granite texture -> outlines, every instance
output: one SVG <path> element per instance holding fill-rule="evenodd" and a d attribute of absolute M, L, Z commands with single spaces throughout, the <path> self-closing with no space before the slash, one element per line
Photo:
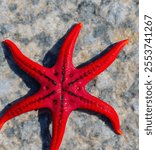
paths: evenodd
<path fill-rule="evenodd" d="M 115 134 L 112 129 L 109 120 L 99 114 L 82 111 L 76 111 L 72 113 L 68 121 L 62 144 L 60 150 L 138 150 L 138 138 L 139 134 L 138 127 L 138 117 L 139 113 L 138 98 L 138 25 L 138 0 L 54 0 L 5 0 L 0 0 L 0 42 L 7 38 L 15 41 L 25 55 L 37 62 L 48 66 L 52 65 L 51 60 L 56 58 L 51 49 L 73 24 L 81 21 L 84 25 L 76 45 L 73 57 L 73 61 L 76 66 L 85 61 L 98 54 L 109 45 L 123 39 L 129 39 L 129 43 L 120 54 L 116 60 L 106 71 L 102 73 L 89 83 L 86 88 L 92 94 L 109 103 L 115 108 L 119 115 L 124 136 L 120 136 Z M 48 114 L 46 110 L 42 110 L 38 113 L 37 111 L 27 113 L 8 121 L 0 132 L 0 150 L 48 150 L 50 139 L 51 128 Z M 0 49 L 0 111 L 9 103 L 35 91 L 37 86 L 35 81 L 30 78 L 18 68 L 5 48 L 1 44 Z"/>

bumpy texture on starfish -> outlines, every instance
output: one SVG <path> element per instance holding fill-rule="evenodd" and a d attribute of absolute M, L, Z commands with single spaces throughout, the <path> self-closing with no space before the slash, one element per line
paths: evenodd
<path fill-rule="evenodd" d="M 42 66 L 31 60 L 22 54 L 15 44 L 9 40 L 5 40 L 3 44 L 6 44 L 10 50 L 15 61 L 19 66 L 22 69 L 26 72 L 37 81 L 40 85 L 40 90 L 35 94 L 15 103 L 7 110 L 3 114 L 0 119 L 0 128 L 2 128 L 3 124 L 7 121 L 13 118 L 22 114 L 33 110 L 37 110 L 42 108 L 46 108 L 50 110 L 52 115 L 52 119 L 53 127 L 51 144 L 50 149 L 53 150 L 58 150 L 60 146 L 63 137 L 66 124 L 68 118 L 70 114 L 73 110 L 80 109 L 84 109 L 94 111 L 103 115 L 109 118 L 112 123 L 114 129 L 117 134 L 122 134 L 122 131 L 120 129 L 120 125 L 118 116 L 116 112 L 110 105 L 103 101 L 89 94 L 85 89 L 86 84 L 95 77 L 107 68 L 116 58 L 121 50 L 128 42 L 128 40 L 124 40 L 114 44 L 113 46 L 103 53 L 101 57 L 96 59 L 92 62 L 85 65 L 81 65 L 77 67 L 74 67 L 72 61 L 72 56 L 77 37 L 79 33 L 83 23 L 79 23 L 74 25 L 65 38 L 60 50 L 57 61 L 53 67 L 49 68 Z"/>

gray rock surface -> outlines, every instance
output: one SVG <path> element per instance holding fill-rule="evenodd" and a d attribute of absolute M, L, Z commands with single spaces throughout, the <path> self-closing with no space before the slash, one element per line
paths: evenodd
<path fill-rule="evenodd" d="M 22 2 L 19 0 L 0 0 L 0 42 L 7 38 L 16 42 L 24 54 L 35 61 L 42 64 L 45 55 L 53 46 L 66 32 L 74 23 L 82 21 L 84 25 L 76 45 L 73 57 L 74 65 L 78 65 L 83 62 L 98 54 L 109 45 L 123 39 L 129 39 L 129 43 L 120 54 L 114 63 L 104 72 L 98 76 L 87 85 L 87 90 L 92 94 L 109 103 L 115 108 L 119 115 L 124 136 L 116 135 L 111 128 L 110 123 L 107 119 L 102 116 L 95 113 L 89 113 L 78 111 L 72 113 L 68 121 L 65 134 L 61 146 L 60 150 L 134 150 L 138 150 L 138 135 L 139 137 L 138 122 L 139 109 L 138 102 L 138 4 L 138 0 L 78 0 L 68 0 L 64 1 L 60 0 L 23 0 Z M 0 132 L 0 150 L 48 150 L 49 140 L 49 135 L 46 131 L 41 134 L 41 122 L 47 123 L 48 119 L 44 119 L 44 114 L 39 120 L 37 111 L 24 114 L 9 121 L 5 124 Z M 30 83 L 34 82 L 25 74 L 9 67 L 9 62 L 15 68 L 10 56 L 5 57 L 4 49 L 1 45 L 0 50 L 0 111 L 9 103 L 27 94 L 31 87 Z M 21 75 L 26 80 L 24 83 Z M 44 63 L 48 62 L 47 58 Z M 28 81 L 30 86 L 27 86 Z"/>

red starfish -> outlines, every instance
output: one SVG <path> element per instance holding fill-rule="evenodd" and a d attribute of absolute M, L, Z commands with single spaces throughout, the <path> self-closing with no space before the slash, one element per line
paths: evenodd
<path fill-rule="evenodd" d="M 5 40 L 4 42 L 9 48 L 15 61 L 20 67 L 22 69 L 39 82 L 40 86 L 40 90 L 35 94 L 15 103 L 7 110 L 3 114 L 0 119 L 0 130 L 4 123 L 9 120 L 24 113 L 35 110 L 43 108 L 47 108 L 51 111 L 53 123 L 53 129 L 50 150 L 58 150 L 60 146 L 63 137 L 66 124 L 68 118 L 71 112 L 77 109 L 85 109 L 97 112 L 109 118 L 111 121 L 114 129 L 117 134 L 122 134 L 122 131 L 120 129 L 120 125 L 118 116 L 116 112 L 110 105 L 103 101 L 89 94 L 85 89 L 86 84 L 96 76 L 106 69 L 116 58 L 121 50 L 128 42 L 128 40 L 124 40 L 119 42 L 115 44 L 106 52 L 99 58 L 95 60 L 91 63 L 84 66 L 74 67 L 72 61 L 72 56 L 77 37 L 79 33 L 83 23 L 78 23 L 73 27 L 65 38 L 59 53 L 58 58 L 56 63 L 53 67 L 49 68 L 42 66 L 31 60 L 22 54 L 15 44 L 9 40 Z"/>

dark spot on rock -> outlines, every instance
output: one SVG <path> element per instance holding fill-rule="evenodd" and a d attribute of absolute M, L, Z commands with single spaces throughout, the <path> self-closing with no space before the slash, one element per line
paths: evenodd
<path fill-rule="evenodd" d="M 110 93 L 113 93 L 113 88 L 112 87 L 108 87 L 108 88 L 103 89 L 100 96 L 101 99 L 106 99 L 108 101 L 112 99 L 112 94 Z"/>
<path fill-rule="evenodd" d="M 127 56 L 125 52 L 126 51 L 121 51 L 118 57 L 118 59 L 119 59 L 123 62 L 127 60 Z"/>
<path fill-rule="evenodd" d="M 64 22 L 68 22 L 71 18 L 72 20 L 72 14 L 62 14 L 62 16 L 61 16 Z"/>
<path fill-rule="evenodd" d="M 120 58 L 120 61 L 125 62 L 131 59 L 132 58 L 134 58 L 136 54 L 136 52 L 133 52 L 133 51 L 127 54 L 126 55 L 125 51 L 121 51 L 118 57 L 119 60 Z"/>
<path fill-rule="evenodd" d="M 10 5 L 8 6 L 10 11 L 13 12 L 17 9 L 17 4 L 11 3 L 12 4 L 8 4 Z"/>
<path fill-rule="evenodd" d="M 38 4 L 40 0 L 31 0 L 33 5 L 37 5 Z"/>
<path fill-rule="evenodd" d="M 100 37 L 102 37 L 105 42 L 109 44 L 111 43 L 107 32 L 108 32 L 108 30 L 110 27 L 110 23 L 109 23 L 105 21 L 103 24 L 96 26 L 94 30 L 93 35 L 95 38 Z"/>
<path fill-rule="evenodd" d="M 14 129 L 12 128 L 7 128 L 5 131 L 5 132 L 7 135 L 7 137 L 13 137 L 14 135 Z"/>
<path fill-rule="evenodd" d="M 96 5 L 90 2 L 83 2 L 85 1 L 81 2 L 78 6 L 77 10 L 80 15 L 81 18 L 83 22 L 85 21 L 89 21 L 88 20 L 93 18 L 96 13 Z"/>
<path fill-rule="evenodd" d="M 112 0 L 103 0 L 102 3 L 102 4 L 107 5 L 109 5 L 111 1 Z"/>
<path fill-rule="evenodd" d="M 138 86 L 139 84 L 138 73 L 135 78 L 136 78 L 131 86 L 128 90 L 129 91 L 124 92 L 121 96 L 127 100 L 129 101 L 136 96 L 137 96 L 139 91 L 138 90 Z"/>
<path fill-rule="evenodd" d="M 0 64 L 2 64 L 2 63 L 5 59 L 3 51 L 1 47 L 0 48 Z"/>
<path fill-rule="evenodd" d="M 5 34 L 7 33 L 7 30 L 3 24 L 1 25 L 0 26 L 0 34 L 4 35 Z"/>
<path fill-rule="evenodd" d="M 139 5 L 139 0 L 134 0 L 134 3 L 137 5 Z"/>
<path fill-rule="evenodd" d="M 134 23 L 131 21 L 133 20 L 127 19 L 125 20 L 121 23 L 120 22 L 120 27 L 123 28 L 132 28 Z"/>
<path fill-rule="evenodd" d="M 21 36 L 18 32 L 14 34 L 15 40 L 16 40 L 20 41 L 21 37 Z"/>
<path fill-rule="evenodd" d="M 50 35 L 46 35 L 46 33 L 44 32 L 39 33 L 37 36 L 36 34 L 36 38 L 38 41 L 39 46 L 43 46 L 46 47 L 44 46 L 50 47 L 52 42 L 52 39 Z"/>
<path fill-rule="evenodd" d="M 105 27 L 102 25 L 98 26 L 97 26 L 94 31 L 94 37 L 98 37 L 104 34 L 105 30 Z"/>
<path fill-rule="evenodd" d="M 80 12 L 90 13 L 94 13 L 95 8 L 93 7 L 95 7 L 93 3 L 88 3 L 84 1 L 82 2 L 78 5 L 78 10 L 79 8 Z"/>
<path fill-rule="evenodd" d="M 34 13 L 30 12 L 26 11 L 28 12 L 17 12 L 16 15 L 16 20 L 12 23 L 17 24 L 30 24 L 34 22 L 37 18 Z"/>
<path fill-rule="evenodd" d="M 23 43 L 26 45 L 30 42 L 28 38 L 22 38 L 21 41 Z"/>

